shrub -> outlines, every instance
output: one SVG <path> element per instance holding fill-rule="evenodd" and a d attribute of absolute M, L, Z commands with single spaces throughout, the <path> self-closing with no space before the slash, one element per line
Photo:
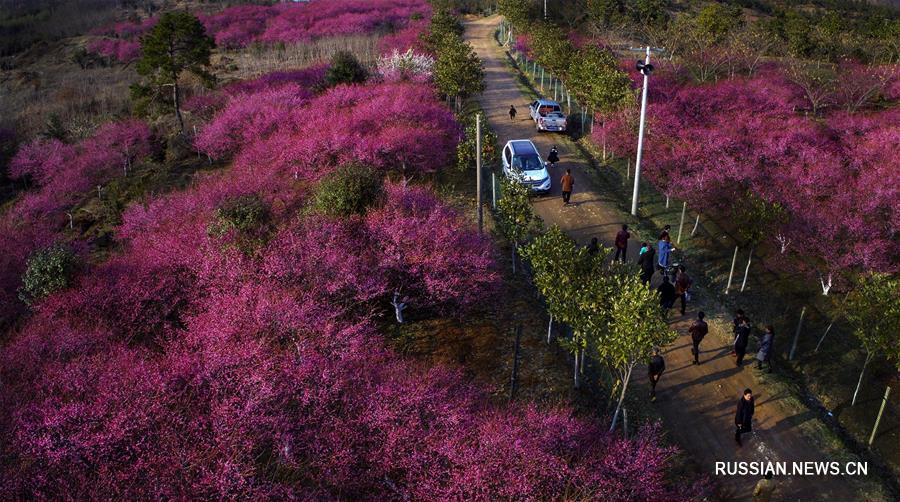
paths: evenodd
<path fill-rule="evenodd" d="M 367 79 L 368 72 L 352 53 L 345 51 L 339 51 L 333 55 L 330 66 L 327 71 L 325 77 L 325 82 L 326 86 L 330 87 L 342 84 L 362 83 Z"/>
<path fill-rule="evenodd" d="M 60 289 L 67 287 L 70 283 L 76 265 L 75 254 L 68 248 L 58 244 L 36 251 L 28 260 L 26 270 L 22 278 L 22 285 L 19 292 L 20 299 L 29 304 L 41 299 Z"/>
<path fill-rule="evenodd" d="M 476 167 L 476 160 L 477 141 L 476 143 L 477 129 L 476 124 L 474 120 L 469 119 L 465 127 L 465 136 L 457 146 L 457 167 L 462 170 Z M 498 139 L 496 134 L 485 121 L 482 122 L 482 130 L 481 147 L 482 153 L 482 167 L 490 168 L 496 164 L 498 159 L 497 154 L 497 145 Z"/>
<path fill-rule="evenodd" d="M 248 254 L 267 241 L 271 219 L 271 214 L 265 202 L 257 194 L 250 194 L 227 199 L 214 211 L 214 221 L 208 226 L 208 234 L 213 237 L 221 239 L 230 238 L 239 250 Z"/>
<path fill-rule="evenodd" d="M 339 167 L 335 172 L 321 181 L 313 205 L 316 212 L 331 216 L 348 216 L 354 214 L 364 214 L 368 208 L 376 203 L 380 197 L 382 190 L 382 182 L 380 174 L 374 169 L 366 165 L 355 163 L 350 163 Z"/>

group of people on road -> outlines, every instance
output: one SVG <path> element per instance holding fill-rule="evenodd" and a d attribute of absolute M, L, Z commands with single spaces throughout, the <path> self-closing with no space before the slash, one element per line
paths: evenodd
<path fill-rule="evenodd" d="M 751 322 L 742 309 L 738 309 L 733 320 L 733 348 L 731 355 L 735 357 L 735 363 L 738 367 L 742 366 L 744 358 L 747 352 L 752 326 Z M 735 414 L 735 441 L 738 446 L 742 446 L 741 435 L 752 431 L 752 419 L 755 403 L 751 389 L 746 389 L 739 400 Z M 709 328 L 704 311 L 699 311 L 696 318 L 687 330 L 691 338 L 691 351 L 694 365 L 700 365 L 700 345 L 709 332 Z M 759 346 L 756 354 L 757 368 L 762 370 L 765 365 L 767 371 L 771 372 L 774 346 L 774 327 L 770 324 L 765 326 L 764 331 L 759 338 Z M 665 369 L 665 362 L 660 352 L 660 348 L 655 348 L 648 364 L 648 377 L 650 384 L 650 401 L 656 401 L 656 388 L 661 376 Z M 665 277 L 663 284 L 667 284 Z"/>
<path fill-rule="evenodd" d="M 690 301 L 693 282 L 683 264 L 672 265 L 672 253 L 678 249 L 671 243 L 670 226 L 666 225 L 654 246 L 642 241 L 638 256 L 637 263 L 640 268 L 640 279 L 649 286 L 656 271 L 662 273 L 662 282 L 657 288 L 660 304 L 664 316 L 674 305 L 680 298 L 680 312 L 683 317 L 686 313 L 686 304 Z M 738 309 L 733 320 L 733 348 L 731 352 L 736 366 L 741 367 L 747 352 L 752 326 L 750 320 L 742 309 Z M 746 388 L 738 401 L 735 412 L 735 442 L 739 447 L 743 445 L 741 435 L 752 432 L 752 420 L 755 410 L 755 400 L 751 389 Z M 700 365 L 700 345 L 709 332 L 705 312 L 699 311 L 688 329 L 691 340 L 691 351 L 694 365 Z M 757 369 L 763 369 L 764 364 L 771 373 L 774 336 L 774 327 L 769 323 L 759 340 L 759 347 L 756 355 Z M 648 374 L 651 402 L 656 401 L 656 387 L 667 366 L 659 348 L 655 348 L 648 364 Z M 628 226 L 623 224 L 615 237 L 613 262 L 625 262 L 627 258 L 628 243 L 631 236 Z M 764 478 L 754 487 L 753 500 L 768 500 L 774 487 L 771 473 L 767 473 Z M 575 180 L 569 168 L 560 179 L 562 197 L 564 206 L 569 206 Z M 598 239 L 594 236 L 587 247 L 588 255 L 596 255 L 600 249 Z M 559 161 L 558 149 L 553 145 L 547 159 L 552 168 Z M 509 111 L 510 120 L 515 120 L 517 111 L 511 104 Z"/>

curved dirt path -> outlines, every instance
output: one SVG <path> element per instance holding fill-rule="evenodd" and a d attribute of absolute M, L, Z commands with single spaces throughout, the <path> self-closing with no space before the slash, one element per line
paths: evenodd
<path fill-rule="evenodd" d="M 693 365 L 687 328 L 697 311 L 689 305 L 687 316 L 681 318 L 676 311 L 672 323 L 681 336 L 664 351 L 667 369 L 658 386 L 657 406 L 670 436 L 717 486 L 719 497 L 724 500 L 749 500 L 759 476 L 715 476 L 715 463 L 719 461 L 832 461 L 800 433 L 799 425 L 815 418 L 813 413 L 795 413 L 778 403 L 787 396 L 768 394 L 755 378 L 750 364 L 755 362 L 752 354 L 748 355 L 742 368 L 737 368 L 729 354 L 731 345 L 710 334 L 701 347 L 701 365 Z M 466 25 L 466 37 L 484 63 L 486 88 L 479 101 L 501 145 L 511 139 L 532 139 L 545 157 L 552 145 L 558 145 L 561 161 L 551 172 L 554 186 L 550 195 L 535 199 L 534 205 L 537 213 L 547 224 L 556 224 L 579 242 L 585 244 L 595 236 L 608 246 L 612 245 L 616 233 L 627 216 L 617 210 L 611 198 L 593 184 L 584 171 L 589 166 L 567 136 L 536 132 L 528 113 L 529 98 L 518 88 L 516 77 L 506 63 L 506 55 L 492 36 L 500 17 L 470 19 Z M 849 478 L 838 476 L 789 477 L 776 478 L 775 500 L 858 500 L 862 497 L 848 482 Z M 743 388 L 753 388 L 757 402 L 754 420 L 755 433 L 745 436 L 743 448 L 738 448 L 733 439 L 733 420 L 735 407 Z M 564 207 L 560 196 L 559 179 L 568 167 L 576 179 L 571 206 Z M 642 369 L 630 392 L 647 394 Z M 519 115 L 515 121 L 510 120 L 507 113 L 511 104 L 516 106 Z M 636 259 L 638 245 L 632 241 L 629 246 L 629 260 Z M 779 343 L 787 343 L 782 333 Z"/>

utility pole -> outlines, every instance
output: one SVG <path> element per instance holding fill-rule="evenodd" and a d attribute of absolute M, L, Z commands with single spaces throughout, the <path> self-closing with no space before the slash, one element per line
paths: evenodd
<path fill-rule="evenodd" d="M 642 156 L 642 149 L 647 102 L 648 85 L 649 77 L 654 68 L 650 63 L 650 55 L 652 50 L 658 50 L 647 46 L 645 50 L 645 62 L 637 61 L 636 68 L 644 75 L 641 112 L 640 119 L 638 144 L 635 168 L 635 175 L 631 213 L 636 217 L 638 204 L 639 190 L 640 172 Z"/>
<path fill-rule="evenodd" d="M 476 116 L 476 164 L 477 178 L 476 182 L 477 198 L 477 213 L 479 234 L 483 232 L 483 217 L 482 194 L 482 159 L 481 136 L 481 115 L 479 112 Z"/>
<path fill-rule="evenodd" d="M 646 56 L 643 65 L 638 60 L 637 67 L 644 75 L 641 110 L 639 126 L 639 134 L 637 151 L 635 169 L 635 175 L 631 213 L 632 215 L 636 216 L 638 203 L 640 174 L 642 155 L 642 149 L 647 100 L 647 95 L 649 75 L 652 70 L 650 63 L 650 47 L 646 46 Z"/>

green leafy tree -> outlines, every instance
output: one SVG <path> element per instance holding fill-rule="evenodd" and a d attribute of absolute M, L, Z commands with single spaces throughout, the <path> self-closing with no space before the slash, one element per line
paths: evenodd
<path fill-rule="evenodd" d="M 339 217 L 345 217 L 355 214 L 364 214 L 369 207 L 376 205 L 382 195 L 382 177 L 378 171 L 368 166 L 356 163 L 351 163 L 340 166 L 330 175 L 321 181 L 315 195 L 313 203 L 313 209 L 322 214 Z"/>
<path fill-rule="evenodd" d="M 669 4 L 668 0 L 629 0 L 627 7 L 633 19 L 638 23 L 645 26 L 658 25 L 662 25 L 666 23 L 669 17 L 667 10 Z"/>
<path fill-rule="evenodd" d="M 743 25 L 743 18 L 741 10 L 738 6 L 719 3 L 709 3 L 700 10 L 694 21 L 694 29 L 696 33 L 706 44 L 711 45 L 722 43 L 732 37 L 737 30 Z"/>
<path fill-rule="evenodd" d="M 427 37 L 427 40 L 432 49 L 438 49 L 444 38 L 449 36 L 454 37 L 461 37 L 464 31 L 463 27 L 458 18 L 451 11 L 446 8 L 438 8 L 433 12 Z"/>
<path fill-rule="evenodd" d="M 584 356 L 588 346 L 596 346 L 603 343 L 610 323 L 611 278 L 607 264 L 607 259 L 611 249 L 603 247 L 594 255 L 590 255 L 584 247 L 577 247 L 570 266 L 574 269 L 573 274 L 577 279 L 572 285 L 574 289 L 573 316 L 568 322 L 573 328 L 572 350 L 581 350 L 581 356 L 578 365 L 579 373 L 583 372 Z M 576 373 L 576 388 L 580 385 Z"/>
<path fill-rule="evenodd" d="M 325 75 L 325 86 L 330 87 L 342 84 L 364 83 L 368 76 L 368 72 L 365 68 L 353 54 L 347 51 L 338 51 L 332 57 L 328 68 Z"/>
<path fill-rule="evenodd" d="M 747 190 L 743 196 L 736 198 L 731 210 L 732 220 L 737 226 L 739 236 L 749 248 L 748 259 L 742 284 L 741 291 L 745 289 L 753 254 L 761 242 L 768 236 L 783 226 L 787 221 L 787 214 L 779 203 L 771 203 Z"/>
<path fill-rule="evenodd" d="M 586 5 L 588 15 L 592 23 L 598 28 L 607 28 L 622 23 L 625 19 L 625 0 L 588 0 Z"/>
<path fill-rule="evenodd" d="M 28 259 L 26 270 L 22 277 L 22 285 L 19 290 L 19 298 L 28 305 L 32 304 L 58 290 L 68 287 L 76 268 L 76 257 L 72 250 L 62 245 L 57 244 L 37 251 Z"/>
<path fill-rule="evenodd" d="M 227 199 L 215 210 L 213 220 L 207 229 L 208 235 L 220 239 L 224 239 L 243 253 L 249 255 L 266 243 L 271 230 L 271 213 L 265 202 L 256 193 Z"/>
<path fill-rule="evenodd" d="M 513 274 L 516 270 L 516 258 L 518 247 L 530 233 L 532 226 L 537 222 L 530 199 L 530 190 L 520 177 L 515 175 L 511 177 L 502 177 L 500 183 L 501 197 L 497 204 L 497 223 L 501 232 L 512 244 L 511 256 Z"/>
<path fill-rule="evenodd" d="M 484 72 L 482 63 L 471 46 L 460 38 L 456 36 L 446 36 L 440 43 L 440 48 L 434 69 L 434 79 L 438 88 L 443 95 L 454 98 L 457 112 L 461 109 L 462 99 L 480 93 L 484 90 Z"/>
<path fill-rule="evenodd" d="M 469 115 L 465 119 L 465 134 L 463 140 L 458 143 L 457 148 L 457 165 L 460 170 L 463 170 L 476 167 L 476 156 L 477 146 L 476 142 L 477 130 L 475 121 Z M 497 161 L 497 146 L 498 138 L 496 134 L 489 126 L 485 120 L 482 120 L 482 125 L 481 129 L 482 137 L 481 141 L 482 163 L 483 167 L 488 167 L 496 165 Z"/>
<path fill-rule="evenodd" d="M 669 328 L 666 322 L 660 315 L 658 293 L 647 288 L 636 275 L 623 275 L 616 278 L 615 291 L 611 301 L 609 332 L 596 347 L 598 358 L 613 370 L 619 380 L 620 392 L 610 428 L 613 432 L 617 422 L 635 366 L 650 357 L 654 348 L 669 344 L 677 338 L 677 334 Z"/>
<path fill-rule="evenodd" d="M 548 230 L 536 238 L 522 249 L 522 256 L 531 263 L 532 273 L 532 281 L 544 297 L 551 317 L 548 329 L 548 343 L 551 343 L 552 324 L 554 320 L 566 322 L 572 319 L 573 299 L 574 290 L 572 286 L 575 280 L 571 263 L 574 256 L 575 244 L 573 240 L 562 232 L 558 226 L 554 225 Z"/>
<path fill-rule="evenodd" d="M 579 51 L 570 68 L 568 84 L 580 101 L 596 110 L 605 111 L 611 111 L 626 103 L 632 94 L 629 78 L 626 73 L 619 69 L 617 60 L 609 51 L 596 47 L 587 47 Z"/>
<path fill-rule="evenodd" d="M 861 342 L 866 354 L 865 359 L 851 404 L 855 404 L 866 368 L 876 354 L 881 354 L 900 370 L 900 307 L 900 278 L 893 275 L 882 273 L 870 273 L 859 278 L 855 287 L 848 297 L 846 303 L 846 315 L 854 329 L 854 334 Z"/>
<path fill-rule="evenodd" d="M 572 62 L 576 55 L 576 51 L 562 29 L 554 25 L 546 24 L 540 24 L 534 26 L 530 33 L 532 50 L 537 61 L 543 66 L 560 77 L 567 77 Z"/>
<path fill-rule="evenodd" d="M 590 340 L 595 340 L 606 329 L 608 289 L 606 261 L 610 249 L 604 248 L 592 257 L 584 248 L 579 246 L 556 226 L 552 226 L 548 231 L 537 237 L 523 249 L 523 254 L 532 266 L 533 282 L 545 298 L 551 317 L 551 324 L 548 328 L 548 344 L 554 319 L 569 324 L 573 329 L 573 338 L 559 340 L 560 345 L 574 356 L 574 384 L 577 389 L 580 385 L 584 352 Z"/>
<path fill-rule="evenodd" d="M 529 0 L 498 0 L 497 4 L 499 10 L 513 26 L 523 29 L 528 23 L 530 17 L 531 7 Z"/>
<path fill-rule="evenodd" d="M 181 112 L 181 99 L 179 79 L 183 72 L 187 71 L 196 75 L 206 82 L 211 82 L 214 78 L 207 70 L 214 41 L 206 33 L 204 26 L 196 17 L 185 11 L 174 11 L 163 14 L 154 28 L 141 39 L 142 56 L 136 67 L 138 73 L 149 80 L 149 87 L 158 93 L 166 87 L 172 87 L 172 102 L 181 132 L 184 133 L 184 124 Z M 132 88 L 136 97 L 146 96 L 147 86 Z"/>

